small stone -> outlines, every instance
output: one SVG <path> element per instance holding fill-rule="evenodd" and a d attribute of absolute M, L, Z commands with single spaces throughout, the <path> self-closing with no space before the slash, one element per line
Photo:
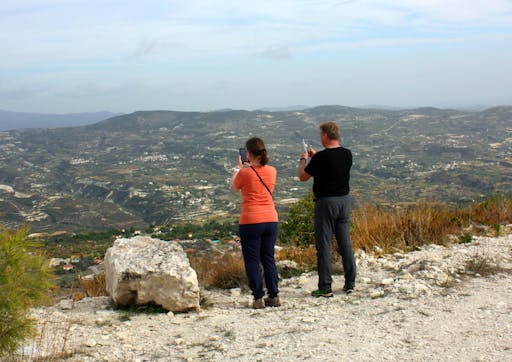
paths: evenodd
<path fill-rule="evenodd" d="M 256 345 L 257 348 L 264 348 L 271 347 L 272 345 L 272 343 L 267 341 L 265 342 L 263 342 Z"/>
<path fill-rule="evenodd" d="M 415 278 L 408 272 L 404 274 L 400 277 L 405 280 L 411 280 Z"/>
<path fill-rule="evenodd" d="M 312 317 L 304 317 L 306 318 L 302 318 L 302 322 L 307 323 L 315 323 L 316 319 Z"/>
<path fill-rule="evenodd" d="M 300 276 L 297 280 L 297 287 L 300 288 L 304 286 L 308 282 L 308 278 L 305 276 Z"/>
<path fill-rule="evenodd" d="M 380 283 L 382 285 L 386 285 L 384 286 L 390 285 L 394 283 L 394 279 L 392 278 L 387 278 L 383 279 Z"/>
<path fill-rule="evenodd" d="M 175 341 L 176 344 L 179 345 L 184 345 L 186 344 L 186 340 L 182 338 L 176 338 Z"/>
<path fill-rule="evenodd" d="M 92 339 L 88 340 L 85 343 L 86 346 L 89 347 L 95 347 L 97 344 L 96 340 Z"/>
<path fill-rule="evenodd" d="M 73 309 L 73 300 L 71 299 L 64 299 L 59 302 L 59 307 L 63 310 L 69 310 Z"/>
<path fill-rule="evenodd" d="M 379 290 L 375 291 L 370 294 L 370 298 L 374 299 L 378 298 L 383 297 L 385 293 L 384 292 L 383 290 Z"/>
<path fill-rule="evenodd" d="M 234 288 L 230 289 L 230 294 L 232 298 L 237 298 L 241 296 L 241 289 L 239 288 Z"/>
<path fill-rule="evenodd" d="M 371 283 L 371 279 L 367 277 L 361 277 L 360 279 L 359 277 L 359 282 L 362 283 L 367 284 Z"/>

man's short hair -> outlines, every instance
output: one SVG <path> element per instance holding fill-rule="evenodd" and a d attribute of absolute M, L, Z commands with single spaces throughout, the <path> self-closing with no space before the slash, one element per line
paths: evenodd
<path fill-rule="evenodd" d="M 334 140 L 338 140 L 340 136 L 340 131 L 338 126 L 334 122 L 330 121 L 326 122 L 325 122 L 320 125 L 320 130 L 327 135 L 329 139 Z"/>

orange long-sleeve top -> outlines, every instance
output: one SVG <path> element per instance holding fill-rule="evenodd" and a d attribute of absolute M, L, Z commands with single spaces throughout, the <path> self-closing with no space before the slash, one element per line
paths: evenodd
<path fill-rule="evenodd" d="M 241 190 L 242 198 L 241 211 L 239 220 L 239 224 L 253 224 L 267 222 L 278 222 L 278 215 L 274 205 L 272 196 L 265 187 L 254 170 L 249 167 L 241 169 L 233 179 L 233 183 L 234 187 Z M 263 166 L 255 165 L 254 168 L 258 173 L 271 192 L 273 192 L 275 185 L 277 176 L 277 172 L 275 168 L 268 165 Z"/>

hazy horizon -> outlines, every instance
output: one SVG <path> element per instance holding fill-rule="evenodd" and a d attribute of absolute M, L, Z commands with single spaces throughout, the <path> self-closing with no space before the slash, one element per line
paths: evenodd
<path fill-rule="evenodd" d="M 201 110 L 200 109 L 191 111 L 174 109 L 138 109 L 127 112 L 113 112 L 105 109 L 80 112 L 37 112 L 21 111 L 5 109 L 0 109 L 0 112 L 40 115 L 58 115 L 60 116 L 73 115 L 111 113 L 114 115 L 130 114 L 136 112 L 166 111 L 175 112 L 198 112 L 202 113 L 207 112 L 232 111 L 266 111 L 270 112 L 289 111 L 304 109 L 310 109 L 318 107 L 331 106 L 350 107 L 348 108 L 363 109 L 390 110 L 409 110 L 421 108 L 427 108 L 431 107 L 443 110 L 476 111 L 482 111 L 491 108 L 503 106 L 506 107 L 512 107 L 512 104 L 480 105 L 476 105 L 445 107 L 438 107 L 430 105 L 420 105 L 412 107 L 405 107 L 386 105 L 363 105 L 349 106 L 341 104 L 320 104 L 316 105 L 299 105 L 268 107 L 262 107 L 253 109 L 233 108 L 224 108 Z"/>
<path fill-rule="evenodd" d="M 212 2 L 192 0 L 180 3 L 157 0 L 136 3 L 91 1 L 27 0 L 22 2 L 3 2 L 0 6 L 0 39 L 5 56 L 0 59 L 0 109 L 16 112 L 61 114 L 106 111 L 125 114 L 140 110 L 211 111 L 222 109 L 239 109 L 286 108 L 292 105 L 340 105 L 354 107 L 369 105 L 398 108 L 434 107 L 439 108 L 470 109 L 512 104 L 512 70 L 512 2 L 504 0 L 474 1 L 351 0 L 269 1 L 250 3 L 223 0 Z"/>

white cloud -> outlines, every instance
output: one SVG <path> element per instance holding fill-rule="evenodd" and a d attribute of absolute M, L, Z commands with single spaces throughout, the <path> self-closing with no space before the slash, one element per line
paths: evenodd
<path fill-rule="evenodd" d="M 488 1 L 474 0 L 395 0 L 383 2 L 386 4 L 404 9 L 416 18 L 418 22 L 427 24 L 433 22 L 439 24 L 470 26 L 487 25 L 491 24 L 501 26 L 509 26 L 512 15 L 512 2 L 505 0 L 490 0 Z"/>
<path fill-rule="evenodd" d="M 494 27 L 502 26 L 511 31 L 512 17 L 512 2 L 503 0 L 491 0 L 485 1 L 467 0 L 443 1 L 439 0 L 341 1 L 299 1 L 295 0 L 246 2 L 232 1 L 188 1 L 180 3 L 153 0 L 144 2 L 144 6 L 114 2 L 111 6 L 101 1 L 79 1 L 71 3 L 63 1 L 32 1 L 20 3 L 19 7 L 9 3 L 0 5 L 0 39 L 4 48 L 11 56 L 12 61 L 3 59 L 1 64 L 35 63 L 39 61 L 108 58 L 164 52 L 178 56 L 176 50 L 186 57 L 188 51 L 193 55 L 232 55 L 253 53 L 253 49 L 285 49 L 292 46 L 297 49 L 313 44 L 318 45 L 364 39 L 408 37 L 413 32 L 429 29 L 443 37 L 443 27 L 460 31 L 460 27 L 473 28 L 490 24 Z M 165 43 L 178 46 L 165 47 Z"/>
<path fill-rule="evenodd" d="M 210 84 L 229 84 L 230 102 L 246 92 L 242 88 L 261 81 L 261 88 L 268 92 L 268 82 L 281 83 L 281 92 L 287 92 L 290 100 L 302 88 L 308 97 L 308 87 L 286 86 L 292 81 L 309 74 L 308 85 L 317 90 L 318 97 L 327 97 L 321 91 L 334 73 L 348 69 L 354 74 L 381 71 L 374 65 L 384 61 L 396 62 L 398 70 L 410 75 L 409 64 L 402 63 L 402 57 L 428 56 L 430 62 L 441 68 L 446 56 L 461 60 L 467 55 L 484 56 L 487 51 L 496 52 L 511 63 L 512 15 L 512 1 L 502 0 L 338 0 L 281 0 L 241 1 L 229 0 L 177 1 L 149 0 L 141 2 L 87 0 L 20 0 L 0 3 L 0 45 L 5 56 L 0 57 L 1 78 L 4 82 L 0 102 L 9 99 L 36 98 L 41 94 L 58 94 L 79 90 L 84 99 L 98 91 L 103 94 L 118 92 L 117 102 L 121 102 L 123 88 L 117 84 L 137 85 L 146 95 L 137 99 L 165 98 L 161 95 L 163 89 L 183 82 L 190 89 L 178 99 L 184 102 L 189 97 L 194 97 L 194 89 L 202 89 L 198 98 L 207 103 Z M 486 75 L 493 63 L 472 70 Z M 439 72 L 429 76 L 435 81 L 451 75 Z M 127 104 L 137 91 L 132 90 L 125 95 Z M 301 103 L 312 104 L 308 99 L 297 99 L 293 104 Z M 221 100 L 222 94 L 210 94 L 212 99 Z M 265 99 L 277 99 L 275 95 L 268 93 Z M 250 78 L 245 75 L 257 73 L 259 77 Z M 258 92 L 254 91 L 247 97 L 256 97 Z M 199 100 L 190 100 L 188 104 L 198 104 Z M 220 108 L 235 104 L 218 104 Z M 506 82 L 506 77 L 494 82 Z M 286 61 L 267 61 L 263 58 Z M 331 93 L 338 88 L 330 86 Z"/>

